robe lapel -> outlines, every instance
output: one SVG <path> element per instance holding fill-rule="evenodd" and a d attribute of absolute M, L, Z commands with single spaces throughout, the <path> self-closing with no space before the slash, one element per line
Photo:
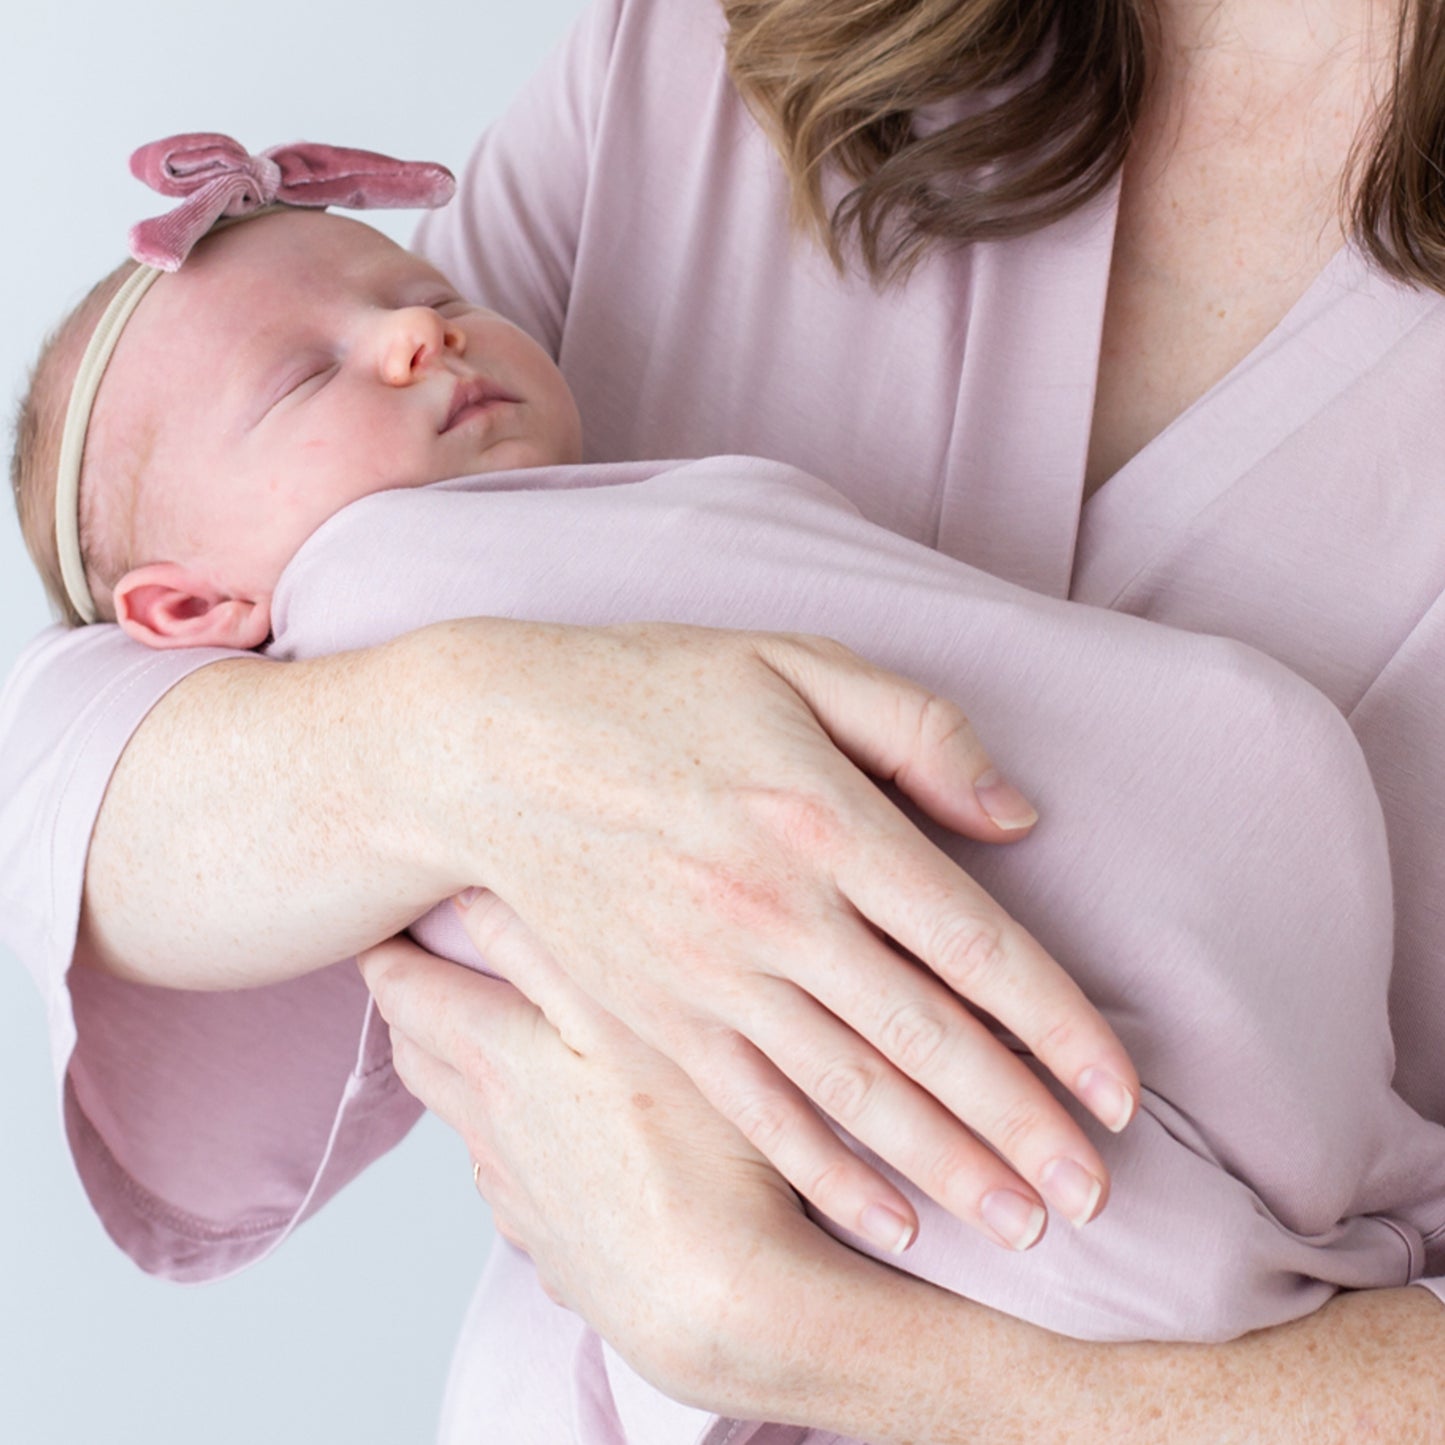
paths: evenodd
<path fill-rule="evenodd" d="M 1297 304 L 1260 346 L 1126 465 L 1083 507 L 1071 596 L 1077 601 L 1114 607 L 1137 578 L 1177 546 L 1182 535 L 1267 462 L 1271 454 L 1324 413 L 1411 330 L 1445 303 L 1440 296 L 1404 287 L 1374 269 L 1354 246 L 1346 246 L 1335 256 Z M 1311 505 L 1308 490 L 1301 504 Z"/>
<path fill-rule="evenodd" d="M 1117 207 L 1117 186 L 1087 207 L 1035 235 L 973 248 L 975 302 L 970 309 L 949 467 L 950 481 L 943 494 L 935 546 L 1037 592 L 1067 596 L 1073 566 Z"/>

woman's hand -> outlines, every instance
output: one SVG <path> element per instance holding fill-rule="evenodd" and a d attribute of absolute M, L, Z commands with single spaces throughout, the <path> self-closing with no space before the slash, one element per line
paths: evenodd
<path fill-rule="evenodd" d="M 405 1084 L 464 1137 L 501 1231 L 531 1254 L 551 1295 L 583 1316 L 643 1375 L 671 1396 L 720 1414 L 805 1424 L 872 1441 L 1025 1442 L 1068 1439 L 1086 1445 L 1171 1438 L 1197 1445 L 1230 1438 L 1276 1445 L 1373 1440 L 1424 1442 L 1440 1439 L 1445 1312 L 1425 1290 L 1408 1289 L 1345 1294 L 1314 1316 L 1222 1345 L 1094 1344 L 1060 1337 L 955 1296 L 849 1251 L 809 1222 L 779 1178 L 666 1061 L 628 1034 L 558 974 L 547 987 L 565 1022 L 567 1042 L 516 989 L 433 958 L 405 940 L 392 940 L 362 957 L 363 972 L 391 1026 L 396 1066 Z M 493 961 L 517 979 L 546 979 L 556 968 L 518 926 L 508 925 L 491 939 Z"/>
<path fill-rule="evenodd" d="M 1120 1128 L 1133 1111 L 1138 1081 L 1118 1040 L 1063 971 L 887 799 L 865 773 L 890 781 L 940 823 L 983 841 L 1019 838 L 1033 814 L 997 775 L 958 707 L 818 639 L 652 625 L 589 630 L 461 622 L 439 628 L 449 685 L 485 705 L 435 711 L 411 742 L 410 788 L 443 808 L 416 831 L 466 841 L 476 883 L 507 901 L 549 953 L 592 998 L 685 1071 L 706 1098 L 823 1212 L 888 1250 L 906 1248 L 917 1221 L 906 1198 L 841 1144 L 809 1101 L 953 1212 L 1004 1244 L 1024 1249 L 1043 1232 L 1041 1195 L 1078 1223 L 1102 1204 L 1108 1176 L 1096 1152 L 1040 1082 L 963 1001 L 997 1018 L 1107 1125 Z M 410 682 L 427 697 L 444 692 L 425 672 Z M 436 757 L 447 759 L 446 779 L 425 776 Z M 489 628 L 489 649 L 473 647 L 475 627 Z"/>
<path fill-rule="evenodd" d="M 1027 805 L 989 777 L 989 763 L 957 708 L 820 640 L 655 625 L 590 630 L 476 618 L 424 628 L 367 651 L 281 665 L 248 658 L 206 667 L 171 690 L 136 731 L 110 782 L 88 854 L 82 957 L 125 978 L 175 988 L 236 988 L 292 976 L 379 943 L 446 896 L 478 883 L 496 890 L 594 999 L 680 1067 L 818 1209 L 888 1250 L 906 1246 L 917 1219 L 903 1195 L 841 1144 L 809 1100 L 961 1218 L 1016 1247 L 1036 1239 L 1044 1221 L 1039 1190 L 1070 1219 L 1089 1218 L 1107 1191 L 1102 1162 L 1061 1106 L 959 998 L 995 1016 L 1110 1126 L 1132 1113 L 1137 1079 L 1117 1040 L 1063 972 L 893 806 L 863 771 L 891 781 L 942 824 L 992 842 L 1021 836 L 988 816 L 1028 820 Z M 187 908 L 173 907 L 174 878 L 187 877 Z"/>
<path fill-rule="evenodd" d="M 621 1026 L 558 973 L 548 991 L 564 1007 L 566 1039 L 517 988 L 440 960 L 399 937 L 361 955 L 361 969 L 391 1030 L 394 1065 L 404 1084 L 466 1141 L 499 1232 L 530 1255 L 549 1296 L 579 1313 L 656 1385 L 677 1398 L 694 1397 L 711 1377 L 745 1380 L 768 1375 L 777 1354 L 762 1348 L 753 1315 L 776 1291 L 776 1262 L 800 1230 L 845 1253 L 805 1219 L 791 1190 L 746 1141 L 705 1102 L 682 1073 Z M 500 969 L 533 978 L 551 966 L 519 926 L 493 937 L 491 957 Z"/>
<path fill-rule="evenodd" d="M 501 929 L 472 909 L 465 922 L 505 980 L 472 974 L 398 937 L 360 955 L 361 970 L 390 1029 L 395 1069 L 405 1086 L 463 1138 L 499 1233 L 529 1255 L 550 1298 L 575 1311 L 643 1376 L 671 1397 L 719 1414 L 810 1423 L 848 1417 L 846 1380 L 866 1369 L 879 1344 L 871 1338 L 870 1310 L 910 1308 L 951 1298 L 848 1249 L 810 1222 L 782 1178 L 699 1094 L 683 1074 L 588 999 L 514 919 Z M 512 984 L 541 982 L 558 1013 L 557 1027 Z M 893 1419 L 887 1391 L 869 1391 L 869 1409 Z"/>

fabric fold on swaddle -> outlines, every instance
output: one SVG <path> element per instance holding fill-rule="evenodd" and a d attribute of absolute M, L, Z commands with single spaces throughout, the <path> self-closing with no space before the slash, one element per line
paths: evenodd
<path fill-rule="evenodd" d="M 923 1226 L 902 1266 L 945 1287 L 1062 1333 L 1093 1339 L 1223 1339 L 1310 1312 L 1338 1288 L 1404 1284 L 1432 1265 L 1424 1240 L 1439 1224 L 1428 1202 L 1445 1196 L 1445 1131 L 1419 1117 L 1392 1092 L 1393 1052 L 1386 1009 L 1392 948 L 1391 880 L 1381 810 L 1356 740 L 1334 705 L 1291 672 L 1248 647 L 1030 593 L 871 525 L 816 478 L 754 458 L 516 472 L 370 496 L 327 521 L 291 563 L 275 595 L 276 656 L 291 657 L 361 646 L 429 622 L 480 614 L 588 624 L 649 620 L 824 633 L 964 704 L 1001 768 L 1036 801 L 1043 819 L 1028 841 L 994 849 L 923 826 L 1075 975 L 1130 1047 L 1146 1087 L 1140 1118 L 1116 1139 L 1075 1108 L 1113 1172 L 1112 1200 L 1101 1218 L 1079 1232 L 1056 1220 L 1040 1245 L 1022 1257 L 999 1250 L 911 1189 Z M 480 965 L 449 907 L 413 929 L 429 948 Z M 648 1440 L 646 1408 L 637 1407 L 628 1439 Z M 616 1379 L 612 1396 L 624 1410 L 639 1386 Z"/>

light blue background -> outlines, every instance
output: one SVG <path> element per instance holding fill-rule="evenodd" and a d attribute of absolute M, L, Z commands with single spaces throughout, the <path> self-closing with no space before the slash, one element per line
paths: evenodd
<path fill-rule="evenodd" d="M 38 998 L 20 966 L 0 949 L 0 1440 L 9 1445 L 342 1445 L 404 1445 L 431 1440 L 452 1341 L 490 1240 L 461 1143 L 430 1118 L 395 1152 L 256 1270 L 219 1286 L 183 1289 L 146 1279 L 109 1242 L 88 1209 L 61 1140 Z M 461 165 L 475 137 L 559 36 L 583 0 L 529 0 L 524 6 L 415 0 L 403 7 L 370 0 L 258 0 L 235 8 L 158 0 L 144 6 L 60 2 L 9 7 L 0 48 L 0 133 L 5 137 L 0 362 L 8 413 L 41 337 L 71 302 L 122 256 L 126 226 L 164 204 L 130 178 L 125 160 L 136 144 L 185 129 L 231 132 L 251 148 L 307 137 Z M 8 502 L 0 506 L 0 673 L 48 618 Z M 404 239 L 411 219 L 384 219 L 383 228 Z"/>

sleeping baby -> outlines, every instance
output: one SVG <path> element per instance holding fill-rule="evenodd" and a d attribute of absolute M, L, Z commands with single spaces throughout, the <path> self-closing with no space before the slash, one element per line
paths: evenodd
<path fill-rule="evenodd" d="M 1399 1285 L 1445 1264 L 1426 1248 L 1445 1220 L 1445 1134 L 1394 1095 L 1387 1000 L 1392 948 L 1391 884 L 1382 818 L 1362 755 L 1338 710 L 1290 671 L 1245 646 L 1033 594 L 868 523 L 823 481 L 755 457 L 584 465 L 579 416 L 560 371 L 531 337 L 459 296 L 442 275 L 362 223 L 285 203 L 217 228 L 216 196 L 141 240 L 174 274 L 126 265 L 104 281 L 61 329 L 35 374 L 15 472 L 25 538 L 53 596 L 72 622 L 113 621 L 149 647 L 219 645 L 293 659 L 364 646 L 449 617 L 503 616 L 592 625 L 645 620 L 828 634 L 868 659 L 960 701 L 1040 804 L 1044 820 L 1024 843 L 994 849 L 930 828 L 934 839 L 1070 970 L 1128 1047 L 1144 1084 L 1138 1118 L 1115 1135 L 1067 1099 L 1112 1174 L 1111 1204 L 1086 1230 L 1053 1229 L 1026 1255 L 1002 1251 L 902 1180 L 922 1225 L 902 1268 L 1050 1329 L 1090 1339 L 1222 1339 L 1304 1314 L 1341 1288 Z M 447 906 L 413 925 L 424 944 L 471 967 L 483 967 Z M 97 329 L 116 342 L 97 366 Z M 349 203 L 344 189 L 306 204 Z"/>

